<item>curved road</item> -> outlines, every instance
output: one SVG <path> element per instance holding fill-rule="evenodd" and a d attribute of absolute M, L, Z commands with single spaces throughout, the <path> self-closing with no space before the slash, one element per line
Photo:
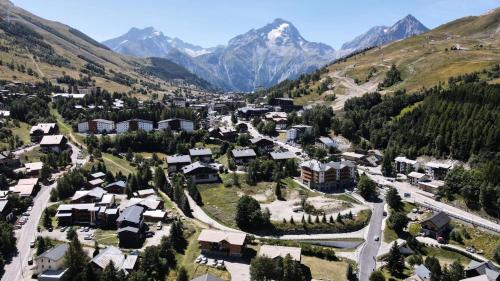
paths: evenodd
<path fill-rule="evenodd" d="M 32 250 L 29 245 L 31 241 L 35 239 L 38 235 L 37 227 L 43 211 L 47 207 L 50 196 L 50 191 L 56 186 L 56 182 L 48 186 L 42 186 L 36 197 L 33 200 L 34 204 L 28 220 L 20 230 L 16 230 L 15 233 L 17 240 L 16 244 L 18 252 L 17 255 L 13 257 L 11 262 L 5 266 L 5 272 L 2 277 L 1 281 L 31 280 L 31 276 L 27 276 L 28 267 L 27 262 Z M 78 159 L 77 157 L 80 151 L 77 147 L 70 143 L 69 144 L 72 150 L 71 160 L 72 158 L 72 168 L 75 168 L 78 164 L 82 165 L 89 159 Z"/>

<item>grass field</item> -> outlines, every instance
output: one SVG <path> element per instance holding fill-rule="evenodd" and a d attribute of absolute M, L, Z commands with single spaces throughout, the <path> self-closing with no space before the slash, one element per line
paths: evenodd
<path fill-rule="evenodd" d="M 30 136 L 29 133 L 31 127 L 32 126 L 28 124 L 23 122 L 19 122 L 19 127 L 16 126 L 11 122 L 10 121 L 7 127 L 12 131 L 12 135 L 14 136 L 18 136 L 20 140 L 21 140 L 23 144 L 30 144 L 31 142 Z M 5 150 L 10 149 L 9 144 L 7 140 L 3 141 L 0 141 L 0 149 Z"/>
<path fill-rule="evenodd" d="M 425 256 L 434 256 L 439 259 L 442 267 L 445 264 L 450 264 L 456 261 L 460 262 L 462 265 L 467 266 L 471 260 L 467 257 L 455 252 L 439 248 L 429 247 L 424 247 L 423 250 L 425 254 Z"/>
<path fill-rule="evenodd" d="M 98 229 L 94 232 L 95 236 L 94 239 L 100 244 L 116 246 L 118 246 L 119 242 L 119 241 L 116 230 L 107 230 Z"/>
<path fill-rule="evenodd" d="M 31 150 L 24 153 L 20 156 L 20 159 L 22 163 L 38 162 L 44 154 L 41 150 L 40 147 L 36 147 Z"/>
<path fill-rule="evenodd" d="M 244 175 L 238 174 L 240 186 L 224 186 L 233 181 L 232 180 L 232 174 L 221 174 L 222 183 L 212 184 L 202 184 L 198 185 L 198 188 L 202 197 L 203 203 L 203 208 L 210 216 L 228 226 L 236 227 L 234 216 L 236 212 L 236 206 L 239 199 L 242 195 L 261 195 L 267 191 L 271 194 L 274 194 L 274 183 L 266 182 L 261 182 L 254 186 L 251 186 L 246 183 Z M 274 200 L 274 195 L 272 196 Z"/>
<path fill-rule="evenodd" d="M 461 230 L 462 236 L 464 240 L 462 244 L 460 244 L 450 239 L 450 243 L 456 244 L 465 247 L 472 246 L 478 250 L 482 250 L 487 258 L 492 259 L 493 257 L 493 252 L 496 246 L 500 244 L 500 236 L 489 233 L 476 228 L 460 224 L 456 222 L 452 222 L 453 227 Z M 464 235 L 465 231 L 469 235 L 469 239 Z"/>
<path fill-rule="evenodd" d="M 126 159 L 120 158 L 111 154 L 106 153 L 102 153 L 102 158 L 108 170 L 115 174 L 119 171 L 120 171 L 126 176 L 131 173 L 134 173 L 138 170 L 130 164 Z"/>
<path fill-rule="evenodd" d="M 311 271 L 312 278 L 316 280 L 344 281 L 347 281 L 347 275 L 348 263 L 343 261 L 330 261 L 322 259 L 315 257 L 306 256 L 302 256 L 302 264 L 306 265 Z"/>

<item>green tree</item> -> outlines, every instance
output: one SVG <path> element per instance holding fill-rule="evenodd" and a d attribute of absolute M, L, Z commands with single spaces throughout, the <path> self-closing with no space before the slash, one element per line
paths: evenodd
<path fill-rule="evenodd" d="M 262 256 L 258 256 L 251 260 L 250 267 L 250 279 L 253 281 L 279 280 L 281 273 L 279 269 L 277 269 L 273 260 L 267 257 Z"/>
<path fill-rule="evenodd" d="M 78 280 L 76 281 L 84 280 L 85 276 L 85 266 L 88 262 L 88 258 L 83 249 L 77 237 L 73 237 L 69 245 L 69 247 L 64 257 L 64 264 L 67 269 L 67 276 L 72 276 L 73 280 Z"/>
<path fill-rule="evenodd" d="M 394 187 L 390 187 L 386 193 L 386 201 L 389 206 L 393 209 L 396 210 L 400 210 L 402 206 L 403 205 L 402 200 L 398 193 L 398 192 Z"/>
<path fill-rule="evenodd" d="M 370 200 L 376 198 L 378 194 L 377 195 L 376 187 L 376 183 L 367 176 L 364 174 L 362 174 L 357 185 L 358 191 L 361 196 L 366 200 Z"/>
<path fill-rule="evenodd" d="M 377 271 L 372 272 L 369 278 L 369 281 L 386 281 L 386 279 L 383 273 L 382 272 L 377 270 Z"/>
<path fill-rule="evenodd" d="M 165 173 L 161 167 L 159 166 L 157 167 L 156 168 L 154 174 L 154 183 L 155 187 L 159 189 L 163 188 L 165 184 L 167 181 L 165 174 Z"/>
<path fill-rule="evenodd" d="M 189 277 L 187 271 L 184 267 L 180 267 L 180 268 L 177 273 L 177 276 L 176 281 L 189 281 Z"/>
<path fill-rule="evenodd" d="M 279 200 L 283 200 L 281 189 L 281 182 L 282 181 L 278 180 L 275 187 L 275 195 L 278 201 Z"/>
<path fill-rule="evenodd" d="M 265 220 L 264 216 L 263 216 L 259 202 L 251 196 L 244 195 L 239 199 L 236 210 L 236 214 L 235 219 L 238 226 L 239 227 L 244 230 L 257 229 L 269 224 L 270 222 Z"/>
<path fill-rule="evenodd" d="M 95 240 L 94 243 L 94 248 L 93 255 L 91 256 L 96 257 L 99 253 L 100 249 L 99 248 L 98 242 Z"/>
<path fill-rule="evenodd" d="M 387 259 L 387 267 L 391 274 L 391 275 L 396 276 L 400 276 L 402 273 L 404 269 L 404 258 L 401 254 L 397 242 L 395 241 L 389 252 Z"/>
<path fill-rule="evenodd" d="M 52 221 L 49 212 L 48 208 L 46 208 L 43 213 L 43 225 L 45 229 L 48 229 L 52 227 Z"/>
<path fill-rule="evenodd" d="M 38 256 L 45 252 L 47 249 L 45 242 L 45 239 L 41 238 L 43 237 L 38 237 L 37 240 L 37 248 L 36 255 Z"/>
<path fill-rule="evenodd" d="M 396 212 L 392 214 L 388 220 L 390 228 L 394 230 L 397 234 L 401 235 L 403 233 L 404 229 L 408 224 L 409 220 L 405 213 L 400 212 Z"/>
<path fill-rule="evenodd" d="M 66 239 L 70 241 L 72 241 L 74 237 L 77 237 L 77 234 L 74 228 L 73 227 L 69 227 L 69 228 L 66 234 Z"/>

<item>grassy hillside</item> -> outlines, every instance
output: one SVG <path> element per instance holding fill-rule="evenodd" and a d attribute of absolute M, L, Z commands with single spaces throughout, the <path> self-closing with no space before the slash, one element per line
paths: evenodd
<path fill-rule="evenodd" d="M 382 93 L 405 89 L 410 92 L 426 87 L 434 86 L 441 81 L 446 83 L 449 77 L 486 69 L 500 62 L 500 8 L 480 16 L 462 18 L 443 25 L 426 33 L 379 47 L 373 48 L 334 63 L 310 75 L 304 75 L 297 81 L 287 81 L 266 91 L 271 94 L 293 96 L 300 104 L 324 103 L 325 96 L 336 94 L 337 100 L 331 104 L 336 109 L 341 109 L 347 97 L 358 96 L 364 92 L 377 90 L 377 86 L 384 78 L 392 64 L 396 65 L 400 72 L 403 81 L 385 89 Z M 327 79 L 332 79 L 328 91 L 320 87 L 321 83 Z M 498 79 L 490 82 L 498 84 Z M 335 103 L 342 105 L 336 108 Z"/>
<path fill-rule="evenodd" d="M 187 87 L 192 84 L 199 87 L 206 88 L 211 85 L 195 76 L 179 65 L 169 62 L 164 63 L 158 68 L 155 59 L 142 59 L 123 56 L 115 53 L 83 33 L 69 26 L 56 22 L 43 19 L 15 6 L 7 0 L 0 0 L 0 79 L 22 81 L 39 81 L 45 78 L 55 82 L 56 78 L 66 75 L 77 79 L 82 75 L 91 75 L 96 85 L 109 91 L 130 92 L 137 92 L 147 90 L 174 90 L 179 87 Z M 165 73 L 174 74 L 176 75 L 165 75 Z"/>

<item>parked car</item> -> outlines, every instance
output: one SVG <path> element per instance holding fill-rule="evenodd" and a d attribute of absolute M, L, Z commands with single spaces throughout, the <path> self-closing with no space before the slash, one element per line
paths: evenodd
<path fill-rule="evenodd" d="M 225 264 L 223 260 L 219 260 L 217 266 L 217 268 L 222 268 L 220 269 L 225 268 Z"/>
<path fill-rule="evenodd" d="M 84 236 L 84 240 L 92 240 L 92 235 L 91 234 L 87 234 Z"/>
<path fill-rule="evenodd" d="M 60 230 L 61 232 L 65 232 L 67 229 L 67 227 L 65 226 L 61 227 Z"/>
<path fill-rule="evenodd" d="M 163 223 L 159 222 L 157 224 L 157 230 L 161 230 L 162 228 L 162 224 Z"/>
<path fill-rule="evenodd" d="M 212 267 L 213 265 L 214 267 L 217 266 L 218 262 L 218 260 L 214 259 L 212 263 Z"/>
<path fill-rule="evenodd" d="M 380 239 L 378 235 L 374 237 L 374 241 L 379 241 Z"/>
<path fill-rule="evenodd" d="M 195 260 L 196 263 L 200 263 L 202 260 L 204 256 L 203 255 L 199 255 Z"/>
<path fill-rule="evenodd" d="M 33 258 L 31 255 L 28 259 L 27 264 L 29 265 L 33 265 Z"/>
<path fill-rule="evenodd" d="M 84 227 L 83 230 L 85 232 L 87 232 L 91 229 L 88 227 Z"/>
<path fill-rule="evenodd" d="M 32 240 L 30 243 L 30 248 L 34 248 L 36 243 L 35 244 L 35 240 Z"/>
<path fill-rule="evenodd" d="M 201 262 L 201 264 L 207 264 L 208 261 L 207 257 L 203 256 Z"/>

